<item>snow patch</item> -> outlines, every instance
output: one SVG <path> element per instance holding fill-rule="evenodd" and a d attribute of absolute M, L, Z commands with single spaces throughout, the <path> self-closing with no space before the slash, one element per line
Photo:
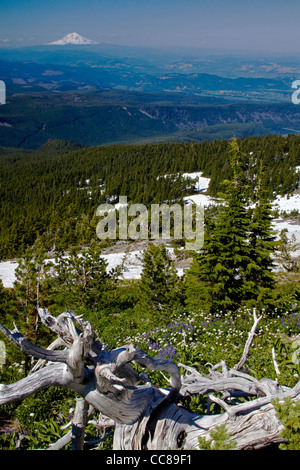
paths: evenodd
<path fill-rule="evenodd" d="M 300 194 L 295 194 L 291 196 L 286 195 L 284 196 L 277 196 L 273 204 L 276 208 L 277 206 L 280 212 L 286 211 L 285 212 L 289 213 L 294 210 L 298 210 L 300 213 Z"/>
<path fill-rule="evenodd" d="M 210 178 L 201 176 L 204 173 L 200 172 L 194 172 L 190 173 L 185 173 L 182 175 L 184 178 L 188 178 L 195 179 L 195 190 L 198 192 L 203 192 L 207 190 L 209 186 L 210 180 Z"/>
<path fill-rule="evenodd" d="M 0 278 L 2 281 L 4 287 L 7 288 L 13 287 L 13 283 L 15 282 L 16 278 L 15 271 L 18 266 L 18 262 L 13 261 L 6 261 L 0 263 Z"/>

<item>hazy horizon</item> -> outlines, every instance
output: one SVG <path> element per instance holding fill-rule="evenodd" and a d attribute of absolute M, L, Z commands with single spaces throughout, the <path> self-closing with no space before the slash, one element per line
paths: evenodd
<path fill-rule="evenodd" d="M 77 0 L 57 0 L 41 2 L 40 0 L 1 0 L 0 13 L 2 21 L 0 43 L 1 47 L 17 47 L 44 45 L 57 40 L 69 33 L 75 32 L 101 44 L 165 49 L 186 48 L 208 50 L 213 49 L 217 50 L 260 53 L 264 51 L 279 54 L 297 54 L 300 34 L 299 26 L 300 2 L 295 0 L 287 0 L 283 3 L 276 0 L 257 1 L 231 0 L 154 0 L 150 2 L 145 0 L 112 0 L 108 1 L 92 0 L 84 2 Z"/>

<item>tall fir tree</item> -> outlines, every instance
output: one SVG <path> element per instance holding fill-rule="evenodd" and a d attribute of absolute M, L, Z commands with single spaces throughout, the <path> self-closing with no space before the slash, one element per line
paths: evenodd
<path fill-rule="evenodd" d="M 251 221 L 249 239 L 249 244 L 251 263 L 248 264 L 246 275 L 248 281 L 251 288 L 249 292 L 248 304 L 260 308 L 266 308 L 273 303 L 272 298 L 272 293 L 275 286 L 275 281 L 273 255 L 274 255 L 278 244 L 276 240 L 276 235 L 272 226 L 273 214 L 273 208 L 266 195 L 265 176 L 261 162 L 260 166 L 255 194 L 256 200 L 252 214 Z"/>

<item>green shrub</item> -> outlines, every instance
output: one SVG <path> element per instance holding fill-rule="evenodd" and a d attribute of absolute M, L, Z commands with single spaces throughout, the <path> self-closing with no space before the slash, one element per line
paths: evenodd
<path fill-rule="evenodd" d="M 207 440 L 203 437 L 198 437 L 199 445 L 200 450 L 233 450 L 236 446 L 236 441 L 229 441 L 231 435 L 227 432 L 225 424 L 221 424 L 223 425 L 218 426 L 213 430 L 210 431 L 211 440 Z"/>
<path fill-rule="evenodd" d="M 279 444 L 279 448 L 282 450 L 300 450 L 300 400 L 294 402 L 291 397 L 287 397 L 283 402 L 279 402 L 279 399 L 273 400 L 272 403 L 275 409 L 277 418 L 281 423 L 284 427 L 284 429 L 281 433 L 281 437 L 285 439 L 284 443 Z"/>

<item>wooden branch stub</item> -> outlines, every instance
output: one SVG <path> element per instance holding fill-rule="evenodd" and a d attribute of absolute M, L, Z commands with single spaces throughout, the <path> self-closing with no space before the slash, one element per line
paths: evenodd
<path fill-rule="evenodd" d="M 87 424 L 89 405 L 83 398 L 76 399 L 76 404 L 74 416 L 72 426 L 71 436 L 72 442 L 72 450 L 83 450 L 84 446 L 84 442 L 85 428 Z"/>
<path fill-rule="evenodd" d="M 246 342 L 242 356 L 239 362 L 233 368 L 233 369 L 238 370 L 244 365 L 247 360 L 251 344 L 253 340 L 257 326 L 262 317 L 262 315 L 257 318 L 256 311 L 255 307 L 253 310 L 253 314 L 254 322 L 250 332 L 249 332 L 247 341 Z"/>

